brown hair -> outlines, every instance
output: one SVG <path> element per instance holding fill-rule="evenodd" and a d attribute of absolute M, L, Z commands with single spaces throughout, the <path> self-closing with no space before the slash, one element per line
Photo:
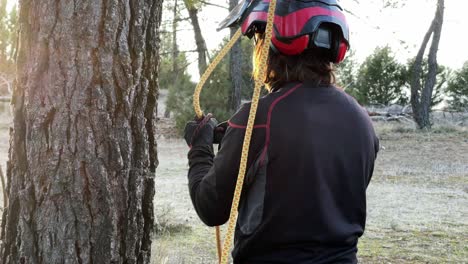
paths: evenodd
<path fill-rule="evenodd" d="M 266 74 L 264 81 L 266 89 L 271 92 L 279 88 L 287 82 L 291 82 L 300 81 L 298 82 L 310 81 L 319 85 L 329 85 L 335 83 L 335 79 L 333 63 L 329 62 L 328 58 L 329 54 L 325 51 L 318 49 L 308 49 L 299 55 L 287 56 L 274 51 L 270 48 Z M 253 76 L 255 79 L 260 78 L 260 66 L 259 68 L 262 47 L 264 42 L 264 34 L 257 34 L 257 40 L 258 40 L 254 49 L 253 62 Z"/>

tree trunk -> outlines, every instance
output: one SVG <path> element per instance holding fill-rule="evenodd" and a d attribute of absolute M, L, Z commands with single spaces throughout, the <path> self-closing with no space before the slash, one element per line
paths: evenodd
<path fill-rule="evenodd" d="M 6 190 L 6 185 L 4 176 L 2 167 L 0 165 L 0 176 L 1 190 L 3 194 L 3 203 L 2 208 L 7 208 L 8 204 L 8 198 Z"/>
<path fill-rule="evenodd" d="M 172 54 L 173 58 L 172 63 L 172 68 L 175 79 L 177 78 L 177 72 L 179 71 L 178 60 L 179 53 L 177 39 L 178 19 L 179 21 L 178 12 L 178 1 L 174 0 L 173 14 L 172 33 Z"/>
<path fill-rule="evenodd" d="M 179 67 L 178 62 L 179 52 L 177 40 L 177 36 L 178 20 L 179 20 L 178 13 L 178 1 L 174 0 L 173 12 L 172 31 L 172 79 L 173 81 L 172 86 L 169 86 L 168 89 L 177 89 L 178 77 L 179 71 Z M 169 118 L 171 113 L 168 107 L 166 107 L 164 115 L 165 118 Z"/>
<path fill-rule="evenodd" d="M 201 28 L 199 23 L 198 14 L 198 10 L 192 1 L 188 0 L 184 0 L 184 3 L 188 11 L 189 15 L 194 31 L 194 35 L 197 48 L 198 58 L 198 63 L 199 73 L 201 77 L 205 71 L 207 67 L 207 56 L 208 52 L 206 43 L 201 31 Z"/>
<path fill-rule="evenodd" d="M 413 110 L 414 118 L 420 129 L 427 129 L 431 128 L 430 113 L 432 102 L 432 94 L 436 83 L 437 69 L 438 71 L 437 57 L 438 49 L 441 36 L 444 14 L 444 0 L 438 0 L 437 8 L 435 16 L 428 31 L 424 37 L 423 42 L 417 55 L 415 61 L 412 71 L 411 92 L 411 103 Z M 432 41 L 429 53 L 428 64 L 428 72 L 427 76 L 422 76 L 423 59 L 426 47 L 432 35 Z M 421 83 L 421 79 L 425 78 L 424 86 Z"/>
<path fill-rule="evenodd" d="M 17 61 L 17 79 L 13 97 L 14 126 L 11 133 L 9 159 L 7 170 L 9 205 L 3 216 L 4 222 L 1 232 L 0 263 L 149 263 L 153 222 L 154 179 L 157 162 L 155 123 L 158 86 L 157 82 L 159 41 L 159 29 L 162 1 L 145 0 L 127 1 L 84 0 L 80 1 L 48 0 L 41 1 L 21 0 L 19 10 L 20 43 Z"/>
<path fill-rule="evenodd" d="M 242 56 L 241 43 L 239 40 L 233 47 L 230 52 L 230 77 L 232 85 L 231 94 L 230 109 L 235 112 L 239 107 L 241 103 L 242 81 Z M 229 9 L 231 10 L 237 6 L 239 0 L 229 0 Z M 231 39 L 237 30 L 236 28 L 230 28 Z"/>

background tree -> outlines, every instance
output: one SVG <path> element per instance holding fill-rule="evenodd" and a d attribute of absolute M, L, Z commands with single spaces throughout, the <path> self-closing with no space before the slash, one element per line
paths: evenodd
<path fill-rule="evenodd" d="M 193 90 L 196 84 L 191 81 L 191 76 L 187 73 L 187 68 L 192 62 L 188 60 L 188 53 L 195 52 L 199 54 L 200 46 L 198 45 L 196 50 L 178 51 L 177 61 L 174 50 L 178 49 L 176 34 L 181 30 L 186 30 L 175 27 L 175 22 L 188 20 L 191 23 L 183 23 L 182 27 L 189 25 L 194 32 L 197 27 L 192 25 L 193 17 L 183 18 L 180 12 L 175 12 L 173 8 L 175 0 L 170 1 L 166 1 L 166 7 L 164 12 L 165 22 L 163 24 L 163 32 L 164 38 L 162 47 L 161 58 L 162 63 L 161 72 L 161 88 L 168 88 L 168 94 L 166 112 L 166 117 L 170 117 L 169 112 L 173 113 L 179 128 L 188 120 L 193 118 L 193 111 L 191 108 L 190 98 L 192 98 Z M 209 93 L 207 110 L 216 114 L 218 119 L 226 118 L 236 111 L 242 100 L 251 96 L 251 73 L 252 69 L 251 62 L 252 46 L 250 40 L 240 40 L 231 51 L 230 59 L 222 62 L 223 66 L 220 66 L 213 75 L 211 81 L 216 80 L 216 82 L 220 81 L 227 86 L 215 88 L 206 88 L 213 84 L 209 82 L 204 89 L 202 97 Z M 198 0 L 185 0 L 182 2 L 186 9 L 191 5 L 198 10 L 196 18 L 198 19 L 198 12 L 203 6 L 211 5 L 221 9 L 227 9 L 226 7 L 206 1 Z M 200 68 L 205 63 L 198 61 L 199 74 L 204 73 L 204 69 Z M 180 66 L 168 68 L 171 61 Z M 225 45 L 227 40 L 224 40 L 219 49 L 212 52 L 216 52 Z M 222 92 L 212 92 L 221 88 Z M 195 35 L 203 36 L 201 28 L 200 33 Z M 227 88 L 228 95 L 224 94 Z M 223 77 L 227 82 L 221 80 Z M 233 1 L 230 5 L 235 5 Z M 213 109 L 208 107 L 213 105 Z"/>
<path fill-rule="evenodd" d="M 444 0 L 437 0 L 437 7 L 435 16 L 424 38 L 415 60 L 412 70 L 411 93 L 411 106 L 412 104 L 414 118 L 419 128 L 424 129 L 431 127 L 430 117 L 431 101 L 434 88 L 436 84 L 436 77 L 438 68 L 437 57 L 438 49 L 441 36 L 442 28 L 444 17 Z M 423 69 L 423 59 L 426 47 L 432 35 L 432 41 L 428 57 L 428 69 L 427 74 L 424 74 Z M 425 78 L 424 87 L 421 83 L 421 78 Z"/>
<path fill-rule="evenodd" d="M 15 71 L 14 58 L 15 60 L 17 34 L 16 33 L 17 29 L 16 25 L 17 15 L 16 6 L 13 7 L 9 13 L 7 7 L 7 0 L 0 0 L 0 89 L 5 87 L 2 83 L 10 85 L 10 83 Z M 5 91 L 1 90 L 0 93 L 5 93 Z"/>
<path fill-rule="evenodd" d="M 187 68 L 190 64 L 187 59 L 187 53 L 196 52 L 198 50 L 179 50 L 178 40 L 179 32 L 182 30 L 186 30 L 186 28 L 179 28 L 179 23 L 186 20 L 190 20 L 190 18 L 183 18 L 181 10 L 185 11 L 185 5 L 183 1 L 174 0 L 170 1 L 165 1 L 163 15 L 164 21 L 162 31 L 162 36 L 160 58 L 161 58 L 160 77 L 159 82 L 161 89 L 167 89 L 168 92 L 164 117 L 168 118 L 171 117 L 171 113 L 175 112 L 179 106 L 179 100 L 184 96 L 188 96 L 189 91 L 193 91 L 196 84 L 191 81 L 191 77 L 187 72 Z"/>
<path fill-rule="evenodd" d="M 384 105 L 388 105 L 392 103 L 396 103 L 402 95 L 402 87 L 405 83 L 404 74 L 404 68 L 401 64 L 397 62 L 389 46 L 381 48 L 381 47 L 376 48 L 373 54 L 367 57 L 360 67 L 357 75 L 355 88 L 354 88 L 352 93 L 361 104 L 366 105 L 379 104 Z"/>
<path fill-rule="evenodd" d="M 446 67 L 442 65 L 438 65 L 437 68 L 436 78 L 436 82 L 433 91 L 430 103 L 431 109 L 444 101 L 445 90 L 448 79 L 450 74 L 450 70 Z M 412 70 L 414 67 L 415 58 L 409 60 L 406 69 L 405 74 L 406 84 L 409 88 L 411 86 L 412 78 Z M 426 79 L 424 76 L 428 75 L 429 68 L 429 64 L 427 59 L 423 59 L 422 66 L 422 72 L 420 82 L 421 87 L 425 86 Z M 402 104 L 406 104 L 410 103 L 410 98 L 405 94 L 400 101 Z"/>
<path fill-rule="evenodd" d="M 182 70 L 179 56 L 180 54 L 178 42 L 178 25 L 181 20 L 179 4 L 178 0 L 172 0 L 172 6 L 169 5 L 170 1 L 164 2 L 168 4 L 165 8 L 166 12 L 163 11 L 163 17 L 167 17 L 166 15 L 168 11 L 172 13 L 171 21 L 170 22 L 172 31 L 165 31 L 165 34 L 163 35 L 162 48 L 163 54 L 161 55 L 162 63 L 163 67 L 161 67 L 162 71 L 160 84 L 162 88 L 169 90 L 169 94 L 174 93 L 173 89 L 177 89 L 180 79 L 180 71 Z M 170 117 L 170 107 L 166 107 L 164 115 L 167 119 Z M 171 10 L 166 10 L 169 8 Z M 164 67 L 167 65 L 168 67 Z"/>
<path fill-rule="evenodd" d="M 230 60 L 225 58 L 213 72 L 203 89 L 200 100 L 204 111 L 214 113 L 219 121 L 227 120 L 233 114 L 235 110 L 231 108 L 229 104 L 231 95 L 231 81 L 225 77 L 229 74 L 230 65 L 229 64 Z M 176 89 L 170 91 L 167 106 L 174 114 L 177 127 L 181 132 L 187 120 L 193 119 L 194 115 L 192 103 L 193 93 L 196 84 L 190 81 L 190 76 L 185 71 L 180 77 L 180 83 Z M 248 39 L 240 40 L 242 53 L 241 72 L 242 83 L 244 88 L 241 93 L 241 99 L 250 99 L 253 90 L 252 73 L 252 67 L 250 58 L 252 51 L 252 42 Z M 227 37 L 213 53 L 219 52 L 227 42 Z M 164 68 L 164 64 L 161 66 Z"/>
<path fill-rule="evenodd" d="M 10 46 L 9 39 L 10 41 L 9 22 L 10 22 L 8 17 L 7 8 L 7 1 L 5 0 L 0 0 L 0 63 L 4 63 L 7 61 L 8 57 L 8 47 Z"/>
<path fill-rule="evenodd" d="M 254 88 L 254 83 L 252 74 L 253 70 L 252 58 L 254 47 L 255 46 L 253 40 L 246 38 L 241 38 L 240 42 L 241 50 L 241 71 L 242 81 L 241 100 L 251 100 Z M 266 90 L 261 91 L 266 95 Z"/>
<path fill-rule="evenodd" d="M 158 68 L 159 27 L 162 1 L 143 0 L 137 1 L 39 1 L 21 0 L 19 11 L 20 44 L 17 57 L 18 71 L 13 97 L 14 126 L 12 130 L 7 173 L 10 204 L 3 216 L 0 249 L 0 263 L 17 263 L 149 263 L 153 220 L 154 175 L 157 164 L 155 134 L 155 122 Z"/>
<path fill-rule="evenodd" d="M 230 107 L 231 111 L 236 111 L 239 107 L 241 103 L 242 91 L 243 82 L 242 77 L 242 48 L 239 40 L 232 48 L 230 52 L 230 63 L 229 74 L 231 82 L 231 86 Z M 229 0 L 229 10 L 233 9 L 238 5 L 238 0 Z M 231 39 L 237 30 L 237 28 L 230 28 L 230 33 Z"/>
<path fill-rule="evenodd" d="M 204 1 L 196 0 L 183 0 L 186 8 L 188 12 L 193 30 L 195 41 L 197 47 L 198 59 L 198 66 L 200 77 L 204 73 L 207 67 L 209 59 L 208 56 L 208 51 L 205 39 L 204 39 L 200 25 L 198 15 L 200 9 Z"/>
<path fill-rule="evenodd" d="M 177 59 L 179 61 L 178 64 L 182 66 L 177 69 L 177 79 L 175 80 L 171 78 L 173 75 L 171 64 L 172 58 L 163 57 L 161 58 L 162 62 L 160 70 L 161 82 L 160 81 L 161 87 L 166 87 L 168 90 L 166 105 L 166 112 L 174 113 L 174 116 L 178 122 L 180 128 L 188 120 L 193 119 L 194 116 L 192 104 L 193 93 L 196 85 L 196 83 L 192 82 L 191 77 L 187 72 L 187 67 L 188 63 L 185 54 L 181 53 Z M 191 114 L 184 115 L 185 120 L 179 120 L 182 112 L 188 111 L 191 110 Z"/>
<path fill-rule="evenodd" d="M 356 83 L 356 73 L 359 66 L 355 58 L 355 54 L 354 50 L 350 50 L 347 55 L 344 61 L 337 65 L 336 72 L 337 70 L 337 84 L 343 88 L 348 93 L 357 98 L 356 89 L 355 91 Z"/>
<path fill-rule="evenodd" d="M 453 75 L 448 82 L 447 89 L 447 93 L 449 96 L 449 103 L 450 107 L 456 110 L 461 111 L 468 111 L 468 60 L 460 70 L 456 71 Z"/>

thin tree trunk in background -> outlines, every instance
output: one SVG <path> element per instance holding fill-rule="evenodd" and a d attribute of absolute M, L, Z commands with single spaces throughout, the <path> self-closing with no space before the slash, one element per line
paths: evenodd
<path fill-rule="evenodd" d="M 242 56 L 241 43 L 239 40 L 233 47 L 230 52 L 230 78 L 232 85 L 230 101 L 230 111 L 236 111 L 239 107 L 241 103 L 242 81 Z M 229 0 L 229 10 L 231 10 L 237 6 L 239 0 Z M 231 39 L 238 28 L 230 28 Z"/>
<path fill-rule="evenodd" d="M 184 3 L 188 11 L 189 15 L 194 31 L 194 35 L 197 48 L 198 58 L 198 65 L 200 77 L 204 73 L 207 67 L 207 56 L 208 52 L 206 43 L 201 30 L 198 17 L 198 10 L 194 4 L 189 0 L 184 0 Z"/>
<path fill-rule="evenodd" d="M 436 80 L 438 68 L 437 55 L 438 53 L 441 36 L 444 17 L 444 0 L 439 0 L 435 17 L 434 31 L 433 34 L 432 41 L 428 56 L 428 73 L 426 77 L 425 86 L 421 98 L 421 103 L 425 109 L 425 113 L 429 113 L 431 105 L 434 88 L 436 84 Z M 429 115 L 426 116 L 429 118 Z"/>
<path fill-rule="evenodd" d="M 178 75 L 179 71 L 178 60 L 179 53 L 177 39 L 177 33 L 178 23 L 177 23 L 179 19 L 178 14 L 178 1 L 174 0 L 173 14 L 172 31 L 172 63 L 173 85 L 167 88 L 170 89 L 177 89 Z M 170 111 L 168 107 L 166 107 L 165 110 L 164 117 L 169 118 L 170 116 Z"/>
<path fill-rule="evenodd" d="M 22 263 L 149 263 L 153 222 L 154 179 L 157 162 L 155 135 L 159 34 L 162 1 L 145 0 L 133 1 L 76 0 L 72 1 L 48 0 L 41 1 L 21 0 L 19 10 L 20 43 L 17 61 L 17 81 L 13 96 L 14 127 L 11 133 L 9 159 L 7 171 L 9 206 L 3 215 L 5 223 L 1 231 L 0 262 L 5 264 Z"/>
<path fill-rule="evenodd" d="M 175 75 L 178 71 L 179 70 L 178 63 L 178 59 L 179 53 L 177 39 L 177 32 L 178 24 L 177 22 L 179 18 L 178 17 L 178 1 L 174 0 L 173 14 L 172 33 L 172 54 L 173 58 L 172 63 L 172 69 Z"/>
<path fill-rule="evenodd" d="M 430 115 L 433 89 L 436 83 L 436 79 L 438 67 L 437 60 L 437 56 L 441 35 L 444 16 L 444 0 L 438 0 L 437 8 L 435 16 L 428 31 L 425 36 L 419 51 L 416 57 L 412 71 L 411 92 L 411 106 L 412 104 L 414 118 L 420 129 L 431 128 Z M 427 76 L 422 76 L 423 58 L 429 41 L 432 35 L 432 41 L 428 57 L 429 70 Z M 423 86 L 420 81 L 423 77 L 426 79 Z"/>
<path fill-rule="evenodd" d="M 3 208 L 7 208 L 8 204 L 8 193 L 6 191 L 6 185 L 3 170 L 1 166 L 0 167 L 0 179 L 2 187 L 1 189 L 3 194 Z"/>

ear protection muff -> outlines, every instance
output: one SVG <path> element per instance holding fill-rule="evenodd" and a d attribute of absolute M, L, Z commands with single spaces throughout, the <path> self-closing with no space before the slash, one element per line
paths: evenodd
<path fill-rule="evenodd" d="M 348 49 L 347 43 L 339 36 L 332 36 L 333 31 L 326 28 L 319 28 L 313 35 L 311 40 L 310 35 L 304 35 L 296 39 L 288 41 L 289 43 L 284 42 L 286 41 L 279 41 L 275 34 L 272 38 L 271 49 L 276 53 L 281 53 L 287 55 L 297 55 L 301 53 L 309 47 L 313 47 L 326 49 L 330 51 L 330 61 L 334 63 L 341 63 L 344 59 Z"/>
<path fill-rule="evenodd" d="M 329 57 L 330 62 L 337 63 L 342 62 L 345 56 L 348 49 L 348 45 L 341 36 L 341 34 L 337 32 L 334 28 L 326 25 L 321 25 L 316 31 L 313 35 L 311 41 L 310 46 L 317 48 L 320 48 L 324 49 L 329 50 L 330 58 Z"/>
<path fill-rule="evenodd" d="M 335 63 L 341 63 L 344 59 L 348 49 L 348 46 L 341 38 L 337 47 L 337 50 L 336 57 L 334 57 L 334 60 L 331 60 Z"/>
<path fill-rule="evenodd" d="M 293 55 L 297 55 L 301 53 L 308 47 L 310 38 L 309 35 L 304 35 L 298 38 L 288 41 L 288 43 L 283 41 L 279 41 L 276 36 L 275 34 L 274 34 L 271 41 L 271 45 L 274 51 L 278 51 L 278 52 L 283 54 L 292 56 Z"/>

